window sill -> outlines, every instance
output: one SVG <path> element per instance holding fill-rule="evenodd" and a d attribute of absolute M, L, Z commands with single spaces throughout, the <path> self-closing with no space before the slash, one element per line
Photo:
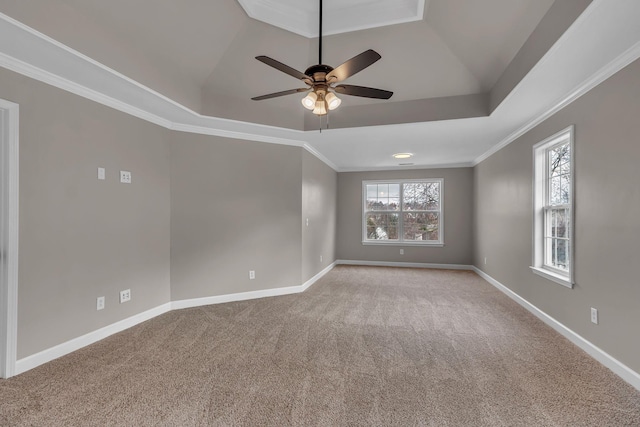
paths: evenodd
<path fill-rule="evenodd" d="M 402 241 L 404 242 L 383 240 L 379 241 L 372 241 L 362 241 L 362 245 L 383 246 L 407 246 L 430 247 L 444 247 L 444 243 L 440 242 L 412 242 Z"/>
<path fill-rule="evenodd" d="M 538 275 L 561 285 L 571 289 L 573 288 L 573 283 L 570 278 L 553 272 L 549 270 L 538 267 L 531 266 L 530 268 L 532 272 Z"/>

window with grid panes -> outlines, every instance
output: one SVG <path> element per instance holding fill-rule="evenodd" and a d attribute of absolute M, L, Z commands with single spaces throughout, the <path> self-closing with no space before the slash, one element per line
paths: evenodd
<path fill-rule="evenodd" d="M 534 146 L 534 190 L 535 194 L 534 231 L 534 248 L 533 271 L 541 275 L 566 286 L 572 287 L 573 228 L 573 126 L 561 132 Z"/>
<path fill-rule="evenodd" d="M 442 179 L 421 180 L 363 181 L 363 244 L 390 244 L 443 245 L 442 191 L 443 183 Z"/>

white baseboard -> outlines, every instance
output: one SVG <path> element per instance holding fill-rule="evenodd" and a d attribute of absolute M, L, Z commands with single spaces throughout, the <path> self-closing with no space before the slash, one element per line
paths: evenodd
<path fill-rule="evenodd" d="M 335 261 L 329 265 L 311 278 L 301 285 L 302 290 L 300 292 L 304 291 L 314 284 L 316 282 L 334 268 L 337 263 Z"/>
<path fill-rule="evenodd" d="M 101 340 L 109 336 L 122 331 L 143 322 L 170 311 L 171 309 L 170 302 L 130 317 L 76 338 L 16 361 L 15 371 L 15 375 L 25 372 L 38 366 L 53 360 Z"/>
<path fill-rule="evenodd" d="M 471 265 L 453 264 L 420 263 L 400 262 L 374 261 L 352 260 L 337 260 L 334 264 L 341 265 L 377 266 L 392 267 L 421 268 L 439 269 L 462 270 L 472 270 L 475 268 Z"/>
<path fill-rule="evenodd" d="M 601 349 L 592 343 L 576 333 L 523 298 L 478 268 L 473 265 L 473 270 L 480 276 L 526 309 L 587 353 L 599 362 L 608 368 L 635 388 L 640 391 L 640 374 L 636 372 Z"/>
<path fill-rule="evenodd" d="M 173 301 L 143 312 L 81 336 L 16 361 L 14 374 L 17 375 L 63 356 L 143 322 L 170 311 L 179 309 L 237 301 L 299 293 L 303 292 L 331 270 L 337 264 L 334 262 L 301 285 L 295 286 L 247 292 L 186 300 Z"/>
<path fill-rule="evenodd" d="M 473 270 L 480 276 L 568 339 L 634 387 L 640 391 L 640 375 L 601 349 L 568 328 L 475 266 L 448 264 L 409 263 L 348 260 L 337 260 L 307 281 L 303 285 L 248 292 L 170 302 L 89 333 L 22 359 L 16 361 L 15 370 L 16 375 L 24 372 L 77 350 L 150 319 L 173 310 L 208 305 L 290 294 L 300 293 L 305 291 L 337 265 L 359 265 L 467 270 Z"/>
<path fill-rule="evenodd" d="M 303 292 L 332 269 L 336 263 L 334 262 L 303 284 L 302 285 L 253 291 L 215 296 L 190 299 L 180 300 L 171 302 L 171 309 L 173 310 L 225 303 L 230 302 L 241 301 L 268 297 L 294 294 Z"/>

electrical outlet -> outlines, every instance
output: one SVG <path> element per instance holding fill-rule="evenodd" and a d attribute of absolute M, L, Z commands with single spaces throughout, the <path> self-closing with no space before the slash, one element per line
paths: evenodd
<path fill-rule="evenodd" d="M 399 252 L 400 250 L 400 255 L 404 255 L 404 249 L 400 249 Z"/>
<path fill-rule="evenodd" d="M 487 265 L 487 257 L 484 257 L 484 265 Z"/>
<path fill-rule="evenodd" d="M 105 180 L 106 178 L 106 172 L 105 168 L 99 167 L 98 166 L 97 175 L 98 180 Z"/>
<path fill-rule="evenodd" d="M 132 183 L 132 177 L 131 172 L 127 171 L 120 171 L 120 182 L 123 183 L 129 184 Z"/>
<path fill-rule="evenodd" d="M 129 289 L 124 290 L 120 291 L 120 303 L 124 303 L 130 301 L 131 299 L 131 290 Z"/>
<path fill-rule="evenodd" d="M 103 310 L 105 307 L 105 297 L 103 296 L 97 298 L 97 302 L 96 309 L 99 310 Z"/>
<path fill-rule="evenodd" d="M 591 307 L 591 322 L 595 324 L 598 324 L 598 310 L 595 308 Z"/>
<path fill-rule="evenodd" d="M 320 255 L 320 260 L 321 264 L 323 261 L 323 257 L 324 256 Z"/>
<path fill-rule="evenodd" d="M 255 272 L 254 270 L 250 270 L 249 273 L 249 278 L 250 280 L 254 280 L 255 278 Z"/>
<path fill-rule="evenodd" d="M 306 218 L 306 225 L 308 228 L 309 224 L 309 218 Z"/>

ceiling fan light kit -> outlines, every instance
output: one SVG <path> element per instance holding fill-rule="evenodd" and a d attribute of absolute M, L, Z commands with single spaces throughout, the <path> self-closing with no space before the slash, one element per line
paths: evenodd
<path fill-rule="evenodd" d="M 317 96 L 315 92 L 309 92 L 301 101 L 303 106 L 307 109 L 312 111 L 315 107 L 317 99 Z"/>
<path fill-rule="evenodd" d="M 330 92 L 326 95 L 325 100 L 326 102 L 329 110 L 334 110 L 339 107 L 342 102 L 343 101 L 334 94 L 334 93 Z"/>
<path fill-rule="evenodd" d="M 389 99 L 394 93 L 389 91 L 366 87 L 340 84 L 334 87 L 334 84 L 340 82 L 370 66 L 381 58 L 378 53 L 370 49 L 352 58 L 335 68 L 322 64 L 322 0 L 319 0 L 319 64 L 311 66 L 303 73 L 278 61 L 266 56 L 257 56 L 256 59 L 284 73 L 303 81 L 309 87 L 283 91 L 252 98 L 252 100 L 263 100 L 303 92 L 308 92 L 301 102 L 304 107 L 320 117 L 328 114 L 328 111 L 334 110 L 339 107 L 342 101 L 336 94 L 355 96 L 378 99 Z"/>
<path fill-rule="evenodd" d="M 313 113 L 319 116 L 322 116 L 327 114 L 327 107 L 326 102 L 324 98 L 324 96 L 321 92 L 318 97 L 318 99 L 316 102 L 314 110 L 313 108 Z"/>

